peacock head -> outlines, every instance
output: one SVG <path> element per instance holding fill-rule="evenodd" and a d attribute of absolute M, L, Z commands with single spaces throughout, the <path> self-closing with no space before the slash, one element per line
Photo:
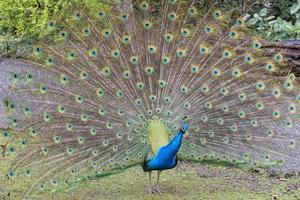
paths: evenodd
<path fill-rule="evenodd" d="M 189 124 L 186 122 L 182 125 L 181 130 L 182 131 L 184 135 L 183 135 L 185 138 L 188 137 L 189 133 L 188 134 Z"/>

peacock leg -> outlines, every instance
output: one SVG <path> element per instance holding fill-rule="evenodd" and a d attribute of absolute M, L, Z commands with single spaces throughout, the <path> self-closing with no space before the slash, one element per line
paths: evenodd
<path fill-rule="evenodd" d="M 152 194 L 153 193 L 152 189 L 151 178 L 151 171 L 149 171 L 149 183 L 148 190 L 149 194 Z"/>
<path fill-rule="evenodd" d="M 160 170 L 159 169 L 158 174 L 156 186 L 156 189 L 155 189 L 157 193 L 162 193 L 160 191 L 159 182 L 159 178 L 162 171 Z"/>

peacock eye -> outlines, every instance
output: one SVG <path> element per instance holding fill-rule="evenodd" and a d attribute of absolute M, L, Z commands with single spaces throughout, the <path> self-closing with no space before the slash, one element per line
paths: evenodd
<path fill-rule="evenodd" d="M 80 19 L 81 18 L 81 14 L 80 13 L 76 13 L 75 16 L 76 19 Z"/>
<path fill-rule="evenodd" d="M 207 26 L 207 27 L 204 28 L 204 30 L 206 33 L 210 33 L 211 32 L 211 28 Z"/>
<path fill-rule="evenodd" d="M 100 11 L 98 14 L 99 17 L 101 18 L 105 16 L 105 12 L 104 11 Z"/>
<path fill-rule="evenodd" d="M 229 35 L 231 38 L 235 38 L 236 34 L 237 33 L 233 31 L 229 33 Z"/>
<path fill-rule="evenodd" d="M 168 19 L 172 21 L 176 19 L 176 13 L 175 12 L 171 12 L 168 16 Z"/>
<path fill-rule="evenodd" d="M 41 48 L 39 47 L 37 47 L 36 50 L 37 53 L 40 53 L 41 52 Z"/>
<path fill-rule="evenodd" d="M 51 29 L 55 28 L 56 24 L 54 21 L 52 21 L 48 23 L 48 25 L 50 28 Z"/>
<path fill-rule="evenodd" d="M 65 33 L 67 32 L 61 32 L 60 35 L 62 38 L 65 38 L 67 34 Z"/>
<path fill-rule="evenodd" d="M 242 24 L 242 20 L 241 19 L 237 19 L 236 21 L 236 25 L 239 26 Z"/>
<path fill-rule="evenodd" d="M 123 16 L 122 14 L 122 20 L 127 20 L 128 19 L 128 15 L 124 14 Z"/>

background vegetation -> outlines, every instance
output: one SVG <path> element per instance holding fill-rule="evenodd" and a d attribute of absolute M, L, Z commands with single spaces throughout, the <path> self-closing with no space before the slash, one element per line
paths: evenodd
<path fill-rule="evenodd" d="M 23 48 L 37 39 L 47 35 L 47 28 L 44 28 L 50 20 L 61 18 L 72 13 L 71 2 L 75 4 L 79 2 L 87 9 L 97 11 L 107 9 L 109 4 L 104 0 L 17 0 L 1 0 L 0 5 L 0 57 L 4 55 L 19 55 Z M 214 6 L 233 11 L 239 16 L 244 16 L 248 21 L 249 26 L 255 31 L 263 35 L 270 40 L 300 39 L 300 0 L 218 0 L 195 0 L 204 10 Z"/>
<path fill-rule="evenodd" d="M 2 0 L 0 3 L 0 32 L 2 36 L 15 37 L 19 38 L 21 37 L 32 38 L 36 38 L 45 35 L 45 25 L 51 20 L 60 17 L 65 14 L 70 12 L 71 5 L 70 0 Z M 80 2 L 84 4 L 86 8 L 95 10 L 99 10 L 105 8 L 106 6 L 102 1 L 96 0 L 80 0 Z M 78 1 L 73 0 L 74 4 Z"/>
<path fill-rule="evenodd" d="M 18 56 L 18 52 L 15 51 L 20 51 L 20 46 L 25 46 L 32 43 L 35 40 L 39 38 L 44 37 L 47 35 L 49 29 L 45 28 L 48 22 L 55 19 L 60 18 L 60 19 L 67 15 L 74 14 L 72 8 L 71 2 L 75 4 L 79 2 L 84 5 L 86 9 L 97 11 L 107 8 L 107 4 L 100 0 L 29 0 L 1 0 L 0 3 L 0 58 L 1 56 L 1 52 L 6 54 L 11 53 L 14 55 Z"/>
<path fill-rule="evenodd" d="M 300 39 L 300 0 L 295 1 L 282 1 L 276 0 L 270 4 L 266 4 L 265 7 L 259 10 L 255 10 L 255 13 L 251 16 L 253 16 L 248 22 L 255 30 L 264 34 L 265 34 L 267 38 L 272 40 L 295 39 Z"/>
<path fill-rule="evenodd" d="M 239 15 L 248 16 L 249 22 L 253 29 L 265 35 L 270 39 L 278 40 L 285 39 L 293 39 L 300 38 L 300 0 L 259 0 L 255 1 L 251 0 L 219 0 L 215 1 L 211 0 L 197 0 L 198 3 L 204 7 L 211 7 L 213 4 L 219 7 L 222 7 L 228 10 L 234 9 L 239 12 Z M 35 39 L 44 35 L 45 33 L 45 26 L 48 21 L 69 12 L 71 7 L 70 0 L 2 0 L 0 3 L 0 35 L 6 39 L 17 38 Z M 88 9 L 100 10 L 108 6 L 103 0 L 81 0 L 80 2 Z"/>

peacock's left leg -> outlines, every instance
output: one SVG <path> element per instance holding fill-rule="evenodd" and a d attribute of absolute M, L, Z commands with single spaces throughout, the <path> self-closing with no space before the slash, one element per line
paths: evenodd
<path fill-rule="evenodd" d="M 157 193 L 162 193 L 160 191 L 159 182 L 159 178 L 162 171 L 160 170 L 159 169 L 158 174 L 156 186 L 156 189 L 155 189 Z"/>
<path fill-rule="evenodd" d="M 149 194 L 152 194 L 153 193 L 151 181 L 151 171 L 149 171 L 149 183 L 148 190 Z"/>

